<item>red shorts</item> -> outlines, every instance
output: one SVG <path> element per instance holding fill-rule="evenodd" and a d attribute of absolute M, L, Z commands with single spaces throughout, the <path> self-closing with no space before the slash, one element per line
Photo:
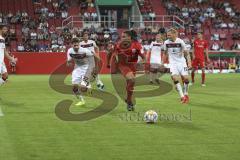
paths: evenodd
<path fill-rule="evenodd" d="M 205 63 L 204 60 L 195 58 L 192 62 L 192 67 L 195 68 L 199 68 L 197 67 L 204 68 L 205 67 Z"/>
<path fill-rule="evenodd" d="M 118 68 L 123 76 L 125 76 L 129 73 L 132 72 L 135 76 L 136 72 L 136 63 L 128 64 L 123 64 L 119 63 L 118 66 Z"/>

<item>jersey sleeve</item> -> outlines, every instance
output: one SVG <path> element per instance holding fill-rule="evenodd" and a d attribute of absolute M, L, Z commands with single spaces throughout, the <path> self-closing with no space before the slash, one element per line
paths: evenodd
<path fill-rule="evenodd" d="M 71 61 L 72 59 L 72 57 L 70 56 L 72 48 L 70 48 L 69 50 L 68 48 L 67 55 L 67 61 Z"/>
<path fill-rule="evenodd" d="M 88 56 L 93 56 L 93 54 L 89 49 L 80 47 L 80 53 L 84 53 Z"/>
<path fill-rule="evenodd" d="M 96 47 L 94 48 L 99 47 L 97 46 L 95 41 L 91 41 L 93 42 L 93 46 Z"/>
<path fill-rule="evenodd" d="M 165 41 L 162 48 L 163 48 L 164 51 L 167 51 L 167 42 Z"/>
<path fill-rule="evenodd" d="M 208 43 L 209 42 L 205 41 L 204 46 L 205 49 L 208 49 L 209 45 L 208 47 Z"/>
<path fill-rule="evenodd" d="M 138 53 L 142 58 L 144 53 L 142 45 L 139 43 L 137 43 L 136 48 L 138 52 Z"/>
<path fill-rule="evenodd" d="M 182 40 L 181 41 L 182 50 L 185 51 L 187 50 L 185 42 Z"/>
<path fill-rule="evenodd" d="M 149 47 L 149 49 L 152 49 L 153 45 L 153 43 L 152 41 Z"/>

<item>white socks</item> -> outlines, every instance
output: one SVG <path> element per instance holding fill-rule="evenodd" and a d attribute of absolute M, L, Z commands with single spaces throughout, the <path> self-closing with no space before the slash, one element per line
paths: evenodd
<path fill-rule="evenodd" d="M 188 95 L 188 88 L 189 84 L 188 83 L 184 83 L 183 91 L 184 95 Z"/>
<path fill-rule="evenodd" d="M 103 83 L 100 79 L 99 75 L 97 75 L 96 78 L 97 85 L 101 85 L 102 87 Z"/>
<path fill-rule="evenodd" d="M 184 96 L 181 84 L 179 83 L 177 83 L 176 86 L 176 88 L 181 98 L 184 97 Z"/>
<path fill-rule="evenodd" d="M 0 80 L 0 86 L 4 84 L 5 82 L 1 77 Z"/>

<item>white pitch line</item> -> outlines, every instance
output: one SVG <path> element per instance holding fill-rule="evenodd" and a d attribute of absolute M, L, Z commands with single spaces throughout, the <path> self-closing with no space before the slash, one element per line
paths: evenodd
<path fill-rule="evenodd" d="M 3 117 L 4 116 L 1 106 L 0 107 L 0 117 Z"/>

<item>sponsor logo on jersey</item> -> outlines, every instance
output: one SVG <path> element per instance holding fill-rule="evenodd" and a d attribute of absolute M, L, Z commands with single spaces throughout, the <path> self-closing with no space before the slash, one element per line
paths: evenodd
<path fill-rule="evenodd" d="M 166 44 L 166 47 L 169 48 L 181 48 L 181 43 L 169 43 L 171 44 Z"/>
<path fill-rule="evenodd" d="M 91 44 L 85 44 L 81 45 L 81 47 L 86 48 L 93 47 L 94 46 L 93 43 L 89 43 Z"/>
<path fill-rule="evenodd" d="M 86 54 L 70 54 L 71 57 L 75 59 L 82 59 L 86 57 Z"/>

